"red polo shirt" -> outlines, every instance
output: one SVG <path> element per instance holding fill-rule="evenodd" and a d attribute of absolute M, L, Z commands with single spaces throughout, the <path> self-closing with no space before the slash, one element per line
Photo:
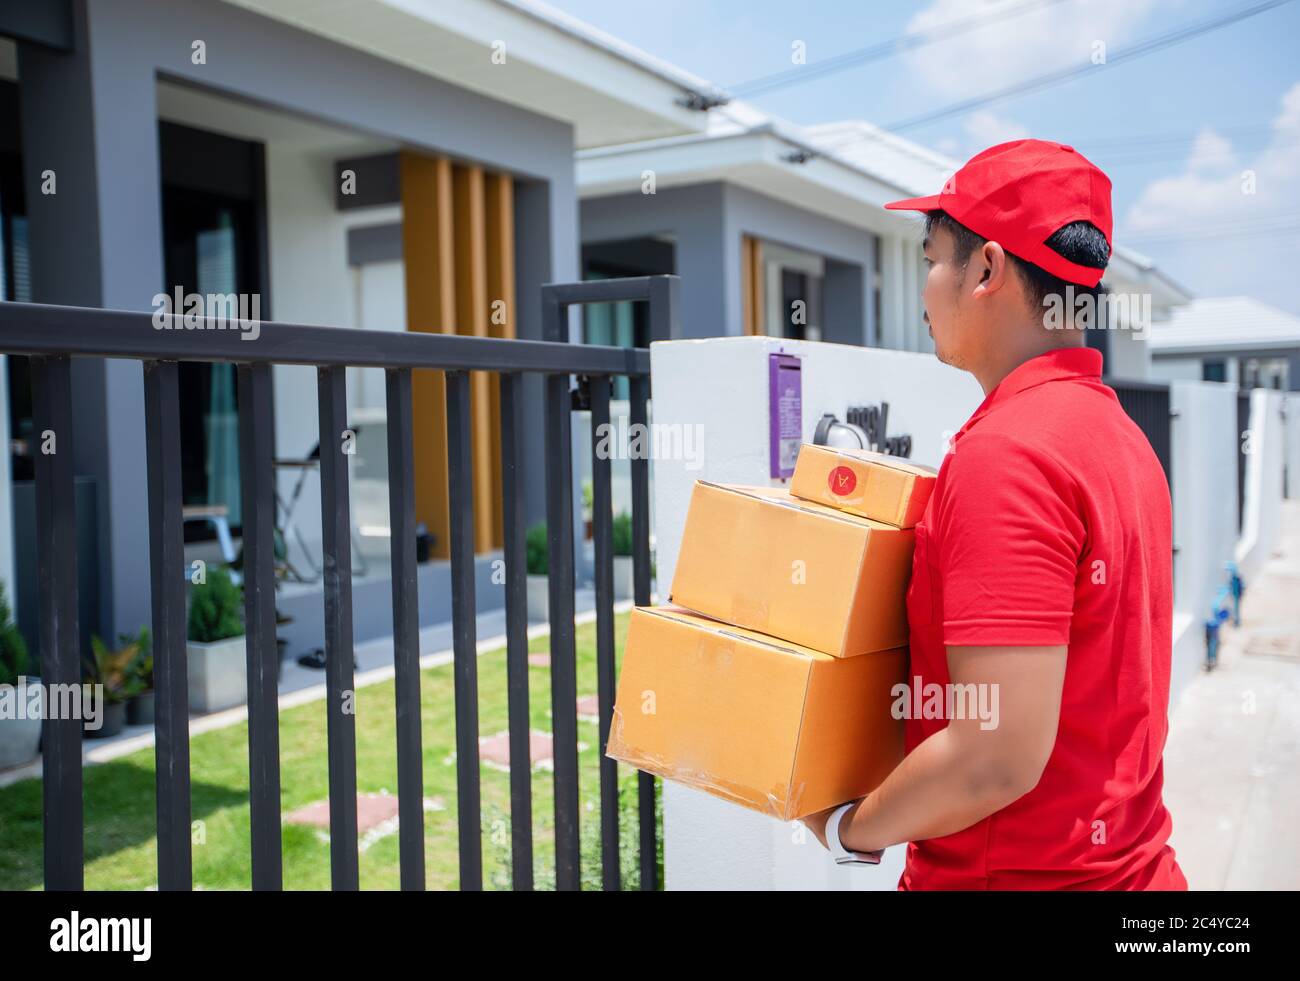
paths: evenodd
<path fill-rule="evenodd" d="M 1166 740 L 1172 634 L 1171 502 L 1165 475 L 1149 443 L 1100 378 L 1102 358 L 1097 350 L 1073 347 L 1038 356 L 1017 367 L 988 396 L 954 438 L 917 534 L 909 596 L 911 684 L 949 684 L 946 646 L 1069 646 L 1056 743 L 1037 787 L 1001 810 L 960 832 L 909 844 L 900 889 L 1187 889 L 1168 840 L 1173 821 L 1162 800 L 1162 752 Z M 948 724 L 943 718 L 906 720 L 905 752 Z"/>

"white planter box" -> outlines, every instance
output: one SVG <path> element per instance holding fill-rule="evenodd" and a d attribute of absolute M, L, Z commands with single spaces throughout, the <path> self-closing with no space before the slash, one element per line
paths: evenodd
<path fill-rule="evenodd" d="M 39 752 L 42 722 L 42 700 L 34 700 L 33 690 L 38 690 L 42 680 L 37 676 L 26 676 L 24 683 L 15 686 L 8 696 L 13 699 L 14 715 L 27 715 L 27 717 L 0 718 L 0 770 L 21 765 L 35 759 Z"/>
<path fill-rule="evenodd" d="M 529 574 L 527 578 L 527 600 L 528 620 L 533 621 L 545 621 L 549 619 L 549 576 Z"/>
<path fill-rule="evenodd" d="M 247 674 L 245 637 L 241 636 L 210 643 L 187 642 L 189 707 L 193 712 L 210 712 L 245 704 L 247 700 Z"/>
<path fill-rule="evenodd" d="M 634 588 L 633 557 L 616 555 L 613 558 L 613 587 L 615 600 L 624 600 L 634 598 Z"/>
<path fill-rule="evenodd" d="M 0 718 L 0 770 L 25 764 L 36 758 L 39 750 L 42 722 L 41 718 Z"/>

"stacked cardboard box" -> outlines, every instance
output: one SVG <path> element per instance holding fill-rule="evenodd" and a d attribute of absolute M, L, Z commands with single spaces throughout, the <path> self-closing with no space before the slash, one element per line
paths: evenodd
<path fill-rule="evenodd" d="M 696 481 L 667 606 L 633 609 L 606 753 L 610 757 L 788 821 L 868 793 L 896 766 L 902 755 L 902 724 L 890 711 L 895 686 L 905 681 L 907 668 L 905 597 L 916 521 L 933 486 L 934 472 L 878 455 L 848 455 L 805 444 L 797 461 L 791 490 Z M 851 468 L 859 494 L 832 495 L 837 467 Z M 853 509 L 827 506 L 843 498 Z"/>

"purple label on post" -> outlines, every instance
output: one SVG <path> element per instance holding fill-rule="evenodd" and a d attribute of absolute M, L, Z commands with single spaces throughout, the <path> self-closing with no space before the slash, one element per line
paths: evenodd
<path fill-rule="evenodd" d="M 801 367 L 798 356 L 774 353 L 769 355 L 769 421 L 770 443 L 770 476 L 776 478 L 788 478 L 793 474 L 795 462 L 802 440 Z"/>

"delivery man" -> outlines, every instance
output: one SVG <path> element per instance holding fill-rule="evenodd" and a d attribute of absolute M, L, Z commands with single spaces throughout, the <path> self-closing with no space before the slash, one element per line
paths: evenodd
<path fill-rule="evenodd" d="M 840 861 L 878 861 L 881 848 L 909 842 L 899 889 L 1187 889 L 1168 839 L 1173 824 L 1161 796 L 1171 660 L 1172 560 L 1171 503 L 1166 477 L 1146 438 L 1101 379 L 1102 354 L 1085 345 L 1082 329 L 1111 251 L 1110 180 L 1071 146 L 1029 139 L 999 144 L 972 157 L 937 194 L 886 205 L 926 213 L 924 312 L 939 360 L 973 374 L 987 394 L 983 402 L 952 439 L 917 536 L 907 601 L 911 635 L 909 685 L 960 693 L 994 692 L 998 724 L 971 716 L 905 718 L 905 759 L 871 795 L 810 817 L 806 823 Z M 961 698 L 942 698 L 942 707 L 961 705 Z"/>

